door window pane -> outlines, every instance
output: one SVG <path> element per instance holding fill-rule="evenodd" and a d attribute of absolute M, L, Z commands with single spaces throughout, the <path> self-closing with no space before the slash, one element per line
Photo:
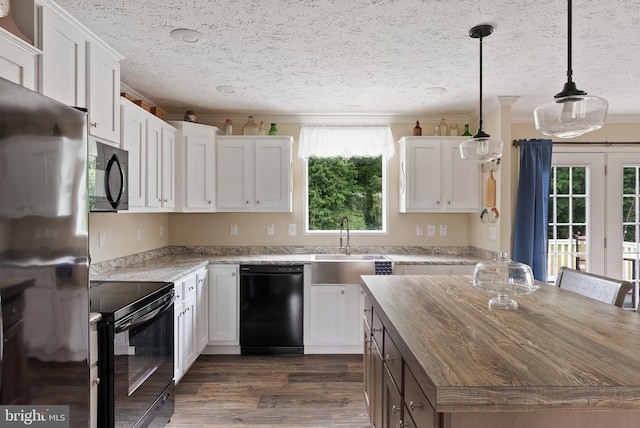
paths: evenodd
<path fill-rule="evenodd" d="M 581 166 L 553 166 L 551 175 L 549 208 L 549 246 L 548 281 L 554 282 L 558 271 L 561 266 L 567 266 L 576 269 L 586 270 L 588 258 L 588 240 L 586 235 L 587 215 L 587 167 Z"/>

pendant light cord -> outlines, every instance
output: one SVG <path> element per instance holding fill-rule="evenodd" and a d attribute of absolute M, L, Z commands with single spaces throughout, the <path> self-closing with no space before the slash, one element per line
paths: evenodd
<path fill-rule="evenodd" d="M 479 90 L 479 127 L 478 134 L 484 134 L 483 127 L 483 119 L 482 121 L 483 114 L 483 110 L 482 106 L 483 102 L 482 96 L 483 92 L 483 72 L 482 74 L 483 66 L 483 47 L 482 43 L 483 37 L 481 36 L 479 37 L 480 55 L 480 59 L 479 63 L 480 67 Z"/>
<path fill-rule="evenodd" d="M 567 72 L 567 76 L 568 82 L 572 82 L 572 0 L 568 0 L 568 41 L 568 53 Z"/>

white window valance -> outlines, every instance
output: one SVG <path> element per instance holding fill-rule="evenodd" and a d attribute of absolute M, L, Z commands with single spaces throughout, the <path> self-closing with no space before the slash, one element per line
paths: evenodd
<path fill-rule="evenodd" d="M 306 159 L 312 156 L 319 157 L 376 157 L 381 155 L 387 160 L 394 156 L 395 150 L 393 138 L 390 126 L 355 126 L 303 125 L 300 131 L 298 157 Z"/>

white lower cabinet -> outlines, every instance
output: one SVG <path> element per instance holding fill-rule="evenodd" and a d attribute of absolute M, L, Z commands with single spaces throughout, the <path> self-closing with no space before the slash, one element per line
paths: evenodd
<path fill-rule="evenodd" d="M 309 325 L 305 337 L 305 353 L 362 353 L 363 339 L 361 332 L 363 328 L 363 319 L 362 315 L 364 304 L 364 297 L 359 284 L 338 284 L 326 285 L 310 285 Z"/>
<path fill-rule="evenodd" d="M 197 353 L 200 354 L 208 344 L 208 275 L 208 269 L 202 269 L 196 273 L 197 284 L 196 293 L 196 318 L 197 322 L 196 329 L 196 339 Z"/>
<path fill-rule="evenodd" d="M 174 314 L 174 382 L 177 384 L 200 354 L 198 346 L 198 278 L 206 275 L 206 269 L 204 268 L 174 282 L 175 291 Z"/>
<path fill-rule="evenodd" d="M 210 346 L 218 347 L 223 346 L 229 353 L 239 353 L 239 265 L 209 265 L 208 270 L 208 300 L 209 304 L 208 317 L 208 337 Z"/>

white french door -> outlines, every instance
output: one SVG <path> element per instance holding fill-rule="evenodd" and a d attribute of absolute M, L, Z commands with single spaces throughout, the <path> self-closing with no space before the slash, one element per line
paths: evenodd
<path fill-rule="evenodd" d="M 553 282 L 560 266 L 567 266 L 606 276 L 630 281 L 633 285 L 633 298 L 625 302 L 625 307 L 637 309 L 640 298 L 640 150 L 613 148 L 597 153 L 581 147 L 582 152 L 567 151 L 567 147 L 554 148 L 550 188 L 549 211 L 549 262 L 548 281 Z"/>
<path fill-rule="evenodd" d="M 567 266 L 599 274 L 605 274 L 605 224 L 606 220 L 605 199 L 605 155 L 601 153 L 586 153 L 562 152 L 554 148 L 550 181 L 548 244 L 549 248 L 548 263 L 548 282 L 554 282 L 560 266 Z"/>
<path fill-rule="evenodd" d="M 608 199 L 606 209 L 608 217 L 606 232 L 607 238 L 606 275 L 630 281 L 633 285 L 633 297 L 630 304 L 634 309 L 638 308 L 640 272 L 640 153 L 609 153 L 607 157 L 608 172 L 607 177 L 607 193 Z"/>

